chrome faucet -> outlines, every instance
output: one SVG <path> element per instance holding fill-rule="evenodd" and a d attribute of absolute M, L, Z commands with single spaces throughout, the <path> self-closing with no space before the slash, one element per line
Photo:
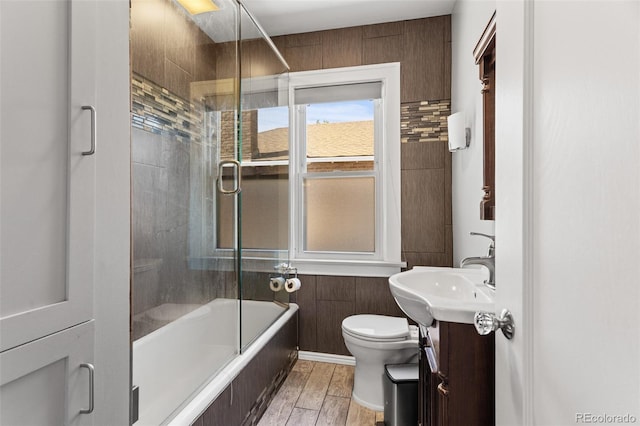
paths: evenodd
<path fill-rule="evenodd" d="M 463 259 L 460 263 L 460 267 L 464 267 L 467 265 L 481 265 L 486 267 L 489 271 L 489 278 L 484 283 L 489 287 L 495 290 L 495 236 L 474 232 L 470 232 L 470 235 L 475 236 L 483 236 L 489 238 L 491 242 L 489 247 L 487 256 L 475 257 L 468 257 Z"/>

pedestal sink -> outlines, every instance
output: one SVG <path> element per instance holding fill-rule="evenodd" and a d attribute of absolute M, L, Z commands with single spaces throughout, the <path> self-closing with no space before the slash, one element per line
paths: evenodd
<path fill-rule="evenodd" d="M 389 279 L 390 290 L 400 308 L 411 318 L 419 324 L 428 327 L 432 325 L 434 320 L 470 324 L 474 324 L 474 313 L 479 312 L 494 312 L 494 291 L 488 288 L 483 282 L 489 277 L 487 269 L 431 267 L 417 266 L 410 270 L 393 275 Z"/>

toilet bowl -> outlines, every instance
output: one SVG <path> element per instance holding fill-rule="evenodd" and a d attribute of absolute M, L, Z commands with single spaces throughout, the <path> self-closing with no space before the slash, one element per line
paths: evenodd
<path fill-rule="evenodd" d="M 352 399 L 361 405 L 376 411 L 384 411 L 383 385 L 385 364 L 398 364 L 416 361 L 419 349 L 418 342 L 418 329 L 414 326 L 409 326 L 407 319 L 387 316 L 368 315 L 356 315 L 345 318 L 342 323 L 342 332 L 346 347 L 354 357 L 356 361 Z"/>

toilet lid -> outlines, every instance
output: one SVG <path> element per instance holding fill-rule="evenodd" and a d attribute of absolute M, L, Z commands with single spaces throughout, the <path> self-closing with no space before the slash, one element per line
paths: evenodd
<path fill-rule="evenodd" d="M 396 340 L 407 337 L 410 332 L 408 322 L 406 318 L 402 318 L 378 315 L 370 315 L 365 314 L 361 315 L 356 315 L 345 318 L 342 323 L 342 329 L 352 335 L 370 339 L 381 340 Z"/>

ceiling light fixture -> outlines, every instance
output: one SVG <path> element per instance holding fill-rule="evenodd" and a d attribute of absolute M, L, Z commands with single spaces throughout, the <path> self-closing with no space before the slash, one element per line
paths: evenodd
<path fill-rule="evenodd" d="M 177 0 L 178 3 L 186 9 L 189 14 L 195 15 L 207 12 L 216 11 L 220 8 L 211 0 Z"/>

